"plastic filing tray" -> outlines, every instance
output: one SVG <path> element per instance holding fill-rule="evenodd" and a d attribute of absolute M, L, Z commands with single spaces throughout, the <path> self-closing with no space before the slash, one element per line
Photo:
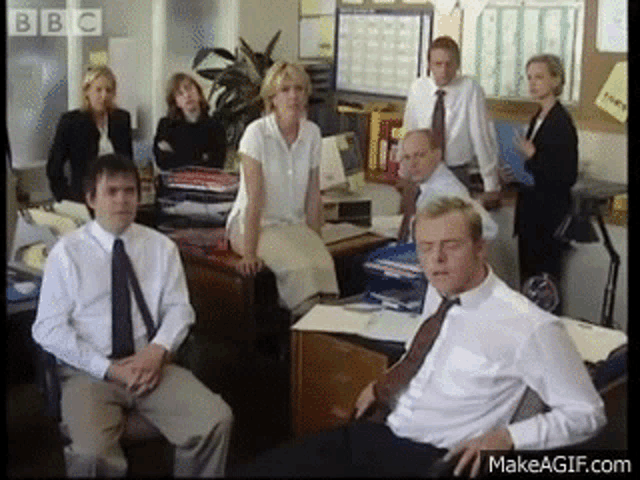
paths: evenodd
<path fill-rule="evenodd" d="M 367 278 L 367 294 L 371 300 L 380 302 L 387 307 L 408 311 L 420 312 L 422 308 L 422 303 L 426 289 L 427 281 L 419 262 L 414 243 L 407 243 L 382 247 L 372 252 L 363 265 Z"/>

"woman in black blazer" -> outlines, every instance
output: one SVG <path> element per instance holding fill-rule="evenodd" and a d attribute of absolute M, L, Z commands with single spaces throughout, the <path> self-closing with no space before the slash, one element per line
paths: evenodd
<path fill-rule="evenodd" d="M 558 100 L 564 86 L 564 70 L 561 60 L 553 55 L 539 55 L 531 58 L 527 63 L 527 75 L 531 96 L 539 105 L 539 109 L 530 122 L 525 138 L 518 138 L 516 144 L 526 157 L 525 167 L 534 177 L 534 187 L 520 186 L 516 207 L 515 232 L 518 236 L 520 278 L 522 283 L 532 276 L 544 272 L 549 273 L 558 285 L 561 277 L 563 254 L 566 249 L 565 244 L 554 237 L 555 231 L 571 207 L 571 187 L 576 183 L 578 162 L 578 141 L 576 128 L 569 113 Z"/>
<path fill-rule="evenodd" d="M 207 114 L 209 107 L 200 86 L 194 78 L 184 73 L 177 73 L 170 79 L 167 92 L 168 116 L 161 119 L 158 125 L 154 141 L 154 152 L 157 166 L 163 170 L 167 170 L 179 167 L 197 165 L 212 167 L 223 168 L 226 157 L 226 135 L 223 126 L 216 120 Z"/>
<path fill-rule="evenodd" d="M 132 139 L 130 115 L 127 111 L 116 108 L 114 101 L 116 93 L 116 79 L 112 71 L 106 66 L 90 68 L 83 81 L 82 88 L 83 107 L 64 113 L 60 118 L 47 163 L 47 173 L 52 193 L 57 201 L 65 199 L 84 202 L 83 180 L 88 168 L 88 164 L 100 155 L 114 152 L 126 155 L 132 159 Z M 66 178 L 64 171 L 66 162 L 70 163 L 71 179 Z"/>

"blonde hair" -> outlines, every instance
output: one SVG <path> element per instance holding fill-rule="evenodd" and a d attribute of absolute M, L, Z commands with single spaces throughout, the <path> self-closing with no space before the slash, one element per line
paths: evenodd
<path fill-rule="evenodd" d="M 459 197 L 451 196 L 440 196 L 435 198 L 424 207 L 416 213 L 415 222 L 416 227 L 420 220 L 437 218 L 453 212 L 459 212 L 463 214 L 466 219 L 470 229 L 471 237 L 474 242 L 481 240 L 482 236 L 482 219 L 479 213 L 471 203 Z"/>
<path fill-rule="evenodd" d="M 565 82 L 565 76 L 564 67 L 562 61 L 558 56 L 550 54 L 540 54 L 532 57 L 527 61 L 525 70 L 527 70 L 532 63 L 541 63 L 546 65 L 551 76 L 559 79 L 559 85 L 553 89 L 553 92 L 556 97 L 561 95 L 562 93 Z"/>
<path fill-rule="evenodd" d="M 81 97 L 83 110 L 90 110 L 91 108 L 87 93 L 92 84 L 100 77 L 105 77 L 110 83 L 115 96 L 117 84 L 115 76 L 111 69 L 105 65 L 99 65 L 101 66 L 90 67 L 85 75 L 82 84 L 82 88 Z M 110 102 L 107 106 L 108 109 L 114 109 L 116 105 L 114 102 Z"/>
<path fill-rule="evenodd" d="M 301 79 L 307 99 L 311 93 L 311 81 L 309 76 L 305 70 L 301 65 L 295 63 L 279 60 L 270 67 L 266 74 L 260 90 L 260 95 L 264 103 L 265 111 L 268 114 L 274 110 L 273 98 L 277 93 L 279 88 L 283 81 L 288 80 Z"/>

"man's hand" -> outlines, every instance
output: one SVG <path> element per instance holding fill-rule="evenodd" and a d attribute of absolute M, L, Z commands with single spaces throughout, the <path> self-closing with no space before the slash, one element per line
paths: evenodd
<path fill-rule="evenodd" d="M 511 450 L 513 447 L 513 441 L 506 427 L 501 427 L 490 431 L 482 435 L 469 440 L 450 450 L 444 458 L 444 462 L 448 462 L 457 457 L 460 456 L 453 473 L 456 476 L 461 476 L 470 464 L 471 466 L 469 477 L 474 478 L 480 473 L 481 463 L 481 452 L 488 450 Z"/>
<path fill-rule="evenodd" d="M 162 369 L 168 357 L 168 353 L 162 346 L 151 343 L 139 352 L 135 354 L 117 361 L 110 366 L 108 371 L 107 378 L 117 381 L 123 385 L 136 396 L 142 396 L 154 390 L 160 382 L 162 374 Z"/>
<path fill-rule="evenodd" d="M 374 403 L 375 399 L 374 386 L 376 382 L 375 381 L 368 384 L 360 393 L 356 401 L 355 406 L 355 411 L 354 418 L 356 419 L 360 418 L 365 411 Z"/>
<path fill-rule="evenodd" d="M 498 191 L 492 192 L 486 192 L 482 193 L 478 199 L 479 201 L 486 210 L 492 210 L 497 208 L 501 206 L 502 198 L 502 192 Z"/>

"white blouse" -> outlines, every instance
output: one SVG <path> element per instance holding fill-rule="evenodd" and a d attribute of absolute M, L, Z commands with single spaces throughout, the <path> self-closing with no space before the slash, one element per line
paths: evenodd
<path fill-rule="evenodd" d="M 275 114 L 273 113 L 251 123 L 246 129 L 239 146 L 239 152 L 251 157 L 261 164 L 264 182 L 265 204 L 261 219 L 261 227 L 282 224 L 299 224 L 306 222 L 305 203 L 310 175 L 313 169 L 319 168 L 321 157 L 321 136 L 319 127 L 309 120 L 301 119 L 298 137 L 292 145 L 288 146 L 276 122 Z M 248 198 L 243 166 L 240 168 L 240 188 L 227 222 L 228 231 L 238 229 L 239 233 L 244 234 L 244 221 Z"/>

